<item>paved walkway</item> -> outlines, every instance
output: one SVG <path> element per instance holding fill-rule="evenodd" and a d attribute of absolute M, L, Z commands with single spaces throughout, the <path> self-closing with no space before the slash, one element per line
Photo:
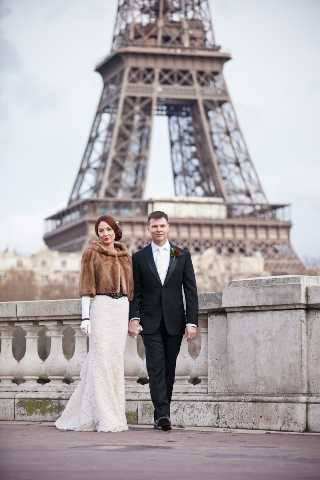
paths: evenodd
<path fill-rule="evenodd" d="M 216 431 L 212 429 L 176 429 L 170 432 L 155 431 L 149 427 L 131 427 L 129 431 L 115 434 L 90 432 L 62 432 L 57 430 L 52 423 L 10 422 L 0 422 L 0 479 L 5 480 L 139 480 L 147 479 L 152 480 L 221 480 L 283 480 L 320 480 L 320 434 L 293 434 L 277 433 Z"/>

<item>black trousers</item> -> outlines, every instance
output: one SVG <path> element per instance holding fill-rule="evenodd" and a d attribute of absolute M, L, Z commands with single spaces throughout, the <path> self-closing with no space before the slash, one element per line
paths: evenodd
<path fill-rule="evenodd" d="M 149 384 L 151 397 L 154 407 L 154 419 L 156 420 L 163 416 L 170 417 L 170 405 L 175 377 L 176 360 L 179 353 L 183 336 L 183 332 L 178 335 L 169 335 L 163 321 L 162 321 L 158 330 L 152 334 L 142 334 L 143 341 L 145 346 L 147 371 L 149 376 Z"/>

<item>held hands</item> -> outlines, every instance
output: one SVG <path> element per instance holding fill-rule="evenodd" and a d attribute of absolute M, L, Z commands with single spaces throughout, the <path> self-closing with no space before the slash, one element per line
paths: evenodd
<path fill-rule="evenodd" d="M 139 320 L 134 320 L 134 319 L 129 321 L 128 330 L 128 332 L 129 336 L 136 337 L 138 336 L 143 329 L 142 328 L 139 322 Z"/>
<path fill-rule="evenodd" d="M 185 329 L 185 336 L 188 342 L 189 342 L 198 335 L 198 330 L 196 326 L 187 325 Z"/>
<path fill-rule="evenodd" d="M 88 319 L 84 319 L 81 321 L 80 328 L 85 334 L 89 335 L 91 330 L 90 325 L 90 320 Z"/>

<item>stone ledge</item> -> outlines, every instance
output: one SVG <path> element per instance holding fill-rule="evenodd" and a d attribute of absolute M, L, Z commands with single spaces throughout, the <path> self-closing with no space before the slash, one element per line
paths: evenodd
<path fill-rule="evenodd" d="M 309 286 L 307 290 L 307 295 L 308 305 L 313 307 L 316 308 L 320 308 L 320 286 Z"/>
<path fill-rule="evenodd" d="M 11 319 L 18 321 L 26 319 L 44 319 L 49 316 L 52 320 L 59 318 L 68 317 L 80 317 L 81 313 L 81 303 L 80 299 L 63 299 L 59 300 L 38 300 L 14 302 L 0 302 L 0 320 Z M 210 293 L 199 293 L 199 313 L 205 313 L 209 310 L 221 309 L 222 299 L 222 294 L 214 292 Z"/>
<path fill-rule="evenodd" d="M 15 399 L 13 398 L 1 398 L 0 396 L 0 420 L 15 420 Z"/>
<path fill-rule="evenodd" d="M 14 319 L 16 318 L 17 304 L 16 302 L 0 302 L 0 317 L 1 321 L 3 321 L 7 319 Z"/>
<path fill-rule="evenodd" d="M 173 401 L 171 408 L 171 417 L 173 425 L 182 426 L 204 426 L 220 428 L 227 428 L 256 429 L 286 431 L 296 431 L 301 432 L 306 430 L 306 407 L 302 404 L 270 403 L 247 402 L 243 403 L 217 402 L 209 402 Z M 55 420 L 63 409 L 65 401 L 43 400 L 32 401 L 31 399 L 22 399 L 17 402 L 16 411 L 16 420 L 23 420 L 41 421 Z M 153 409 L 151 401 L 142 401 L 136 402 L 128 401 L 126 407 L 128 423 L 148 425 L 153 423 Z M 318 412 L 313 410 L 312 427 L 316 427 L 318 420 Z"/>
<path fill-rule="evenodd" d="M 25 419 L 36 421 L 56 419 L 60 415 L 64 409 L 67 402 L 67 400 L 60 399 L 44 398 L 15 398 L 15 420 L 27 420 Z"/>
<path fill-rule="evenodd" d="M 307 288 L 320 285 L 320 277 L 310 276 L 280 276 L 276 277 L 265 277 L 240 280 L 234 280 L 224 289 L 222 297 L 222 307 L 227 309 L 235 309 L 240 311 L 247 308 L 255 310 L 265 307 L 272 308 L 290 309 L 297 308 L 306 308 L 307 300 Z"/>
<path fill-rule="evenodd" d="M 204 313 L 213 310 L 221 310 L 222 306 L 222 293 L 211 292 L 209 293 L 199 293 L 198 297 L 199 299 L 199 314 Z"/>
<path fill-rule="evenodd" d="M 306 406 L 302 404 L 247 402 L 229 402 L 201 401 L 195 402 L 186 398 L 182 401 L 174 400 L 171 406 L 171 417 L 173 425 L 185 427 L 192 426 L 240 429 L 255 429 L 302 432 L 306 430 Z M 19 398 L 15 399 L 0 399 L 0 420 L 56 421 L 67 403 L 67 399 L 37 398 Z M 128 400 L 126 405 L 127 423 L 148 425 L 153 423 L 153 408 L 150 400 L 144 400 L 136 401 Z M 320 421 L 320 409 L 311 409 L 312 415 L 310 426 L 313 432 Z"/>
<path fill-rule="evenodd" d="M 320 405 L 319 403 L 317 404 L 309 404 L 307 407 L 307 430 L 311 432 L 320 432 Z"/>
<path fill-rule="evenodd" d="M 290 402 L 280 398 L 267 400 L 248 398 L 231 398 L 219 399 L 214 396 L 199 396 L 195 398 L 190 398 L 184 395 L 175 397 L 172 402 L 171 415 L 173 425 L 187 427 L 208 427 L 238 429 L 256 429 L 282 431 L 302 432 L 307 430 L 313 432 L 320 432 L 320 396 L 317 400 L 317 403 L 296 401 L 292 398 Z M 4 398 L 0 395 L 0 420 L 55 421 L 65 407 L 69 394 L 54 396 L 52 392 L 47 395 L 40 396 L 33 394 L 20 394 L 15 398 Z M 153 408 L 150 399 L 146 397 L 137 399 L 128 398 L 126 404 L 127 419 L 129 424 L 153 424 Z"/>
<path fill-rule="evenodd" d="M 205 401 L 212 402 L 226 402 L 235 403 L 249 402 L 270 403 L 300 403 L 304 404 L 309 403 L 320 404 L 320 393 L 316 394 L 308 393 L 310 394 L 263 394 L 245 393 L 247 394 L 231 393 L 182 393 L 176 392 L 173 396 L 173 401 L 201 402 Z M 44 389 L 40 391 L 14 390 L 16 391 L 0 391 L 0 399 L 15 399 L 26 398 L 39 399 L 43 398 L 58 399 L 69 399 L 75 387 L 71 385 L 66 385 L 65 388 L 58 391 L 54 389 Z M 127 401 L 145 401 L 150 400 L 150 395 L 149 390 L 139 392 L 135 392 L 130 390 L 126 390 L 126 397 Z"/>
<path fill-rule="evenodd" d="M 60 317 L 81 316 L 81 303 L 79 299 L 65 299 L 61 300 L 43 300 L 35 301 L 17 302 L 17 315 L 18 319 L 28 317 L 36 318 L 40 317 L 41 319 L 47 317 L 55 318 Z"/>

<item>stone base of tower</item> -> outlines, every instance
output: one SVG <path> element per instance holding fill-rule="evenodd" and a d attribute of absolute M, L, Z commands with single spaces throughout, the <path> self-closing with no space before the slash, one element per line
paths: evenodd
<path fill-rule="evenodd" d="M 94 237 L 94 222 L 100 215 L 111 214 L 120 220 L 123 233 L 123 241 L 131 251 L 136 251 L 149 242 L 146 227 L 147 214 L 154 210 L 164 210 L 170 217 L 170 240 L 181 247 L 188 247 L 193 255 L 199 255 L 211 249 L 217 255 L 226 258 L 255 258 L 264 260 L 263 273 L 275 275 L 284 274 L 303 274 L 304 267 L 291 245 L 290 238 L 291 223 L 287 215 L 287 205 L 257 205 L 249 207 L 246 213 L 244 207 L 239 214 L 239 206 L 225 205 L 220 198 L 180 198 L 133 200 L 106 199 L 102 200 L 84 200 L 65 209 L 46 219 L 46 231 L 44 240 L 48 247 L 55 250 L 69 252 L 82 250 L 89 240 Z M 253 273 L 258 275 L 259 271 Z"/>

